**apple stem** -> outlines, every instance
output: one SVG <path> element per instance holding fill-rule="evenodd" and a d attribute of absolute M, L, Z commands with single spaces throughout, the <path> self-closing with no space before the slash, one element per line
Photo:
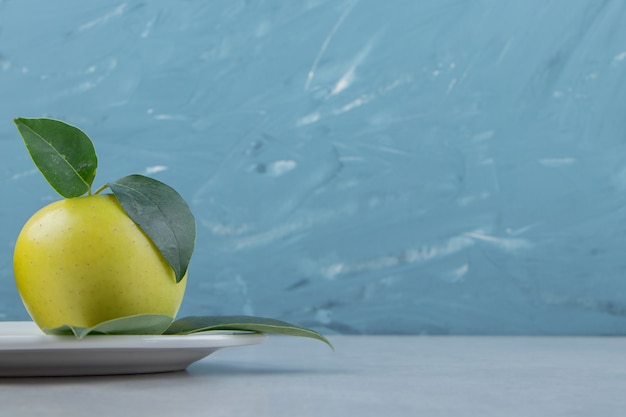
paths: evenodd
<path fill-rule="evenodd" d="M 98 188 L 94 193 L 96 195 L 105 190 L 109 186 L 108 183 L 106 183 Z M 90 190 L 90 194 L 91 196 L 91 192 Z"/>

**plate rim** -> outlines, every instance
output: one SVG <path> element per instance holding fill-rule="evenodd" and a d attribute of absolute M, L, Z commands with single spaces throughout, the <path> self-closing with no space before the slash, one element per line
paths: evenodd
<path fill-rule="evenodd" d="M 261 344 L 268 335 L 261 333 L 223 333 L 209 332 L 186 335 L 91 335 L 79 340 L 73 336 L 46 335 L 32 322 L 0 322 L 0 380 L 24 377 L 36 377 L 93 376 L 147 374 L 182 371 L 192 364 L 223 348 Z"/>

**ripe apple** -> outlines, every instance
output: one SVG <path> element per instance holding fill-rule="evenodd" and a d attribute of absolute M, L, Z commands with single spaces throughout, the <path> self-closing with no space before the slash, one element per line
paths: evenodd
<path fill-rule="evenodd" d="M 91 327 L 108 320 L 139 314 L 164 314 L 175 317 L 182 302 L 186 285 L 186 276 L 177 284 L 174 271 L 153 243 L 125 212 L 113 194 L 96 194 L 56 201 L 41 209 L 29 219 L 18 236 L 14 252 L 14 272 L 18 290 L 26 308 L 37 325 L 42 328 L 54 328 L 66 324 L 83 327 Z"/>

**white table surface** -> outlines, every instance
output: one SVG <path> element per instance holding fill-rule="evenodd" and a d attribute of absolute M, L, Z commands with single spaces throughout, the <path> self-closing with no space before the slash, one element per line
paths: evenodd
<path fill-rule="evenodd" d="M 122 417 L 193 416 L 270 416 L 274 417 L 337 416 L 474 416 L 523 417 L 550 416 L 626 416 L 626 338 L 358 336 L 330 336 L 337 350 L 333 352 L 322 343 L 307 339 L 271 336 L 261 345 L 223 349 L 189 367 L 187 372 L 126 376 L 26 378 L 0 378 L 0 416 Z"/>

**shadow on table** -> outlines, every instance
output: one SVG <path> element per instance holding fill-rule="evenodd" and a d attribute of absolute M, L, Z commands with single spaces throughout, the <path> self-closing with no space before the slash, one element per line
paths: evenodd
<path fill-rule="evenodd" d="M 249 377 L 269 375 L 328 374 L 334 374 L 341 373 L 341 370 L 304 367 L 285 367 L 265 366 L 261 364 L 242 364 L 234 362 L 223 362 L 221 363 L 200 363 L 190 366 L 187 370 L 174 372 L 118 375 L 84 376 L 59 376 L 37 377 L 0 377 L 0 385 L 52 385 L 98 383 L 108 384 L 119 382 L 128 383 L 149 381 L 153 382 L 174 383 L 190 381 L 194 379 L 217 377 L 221 378 L 228 377 Z"/>

